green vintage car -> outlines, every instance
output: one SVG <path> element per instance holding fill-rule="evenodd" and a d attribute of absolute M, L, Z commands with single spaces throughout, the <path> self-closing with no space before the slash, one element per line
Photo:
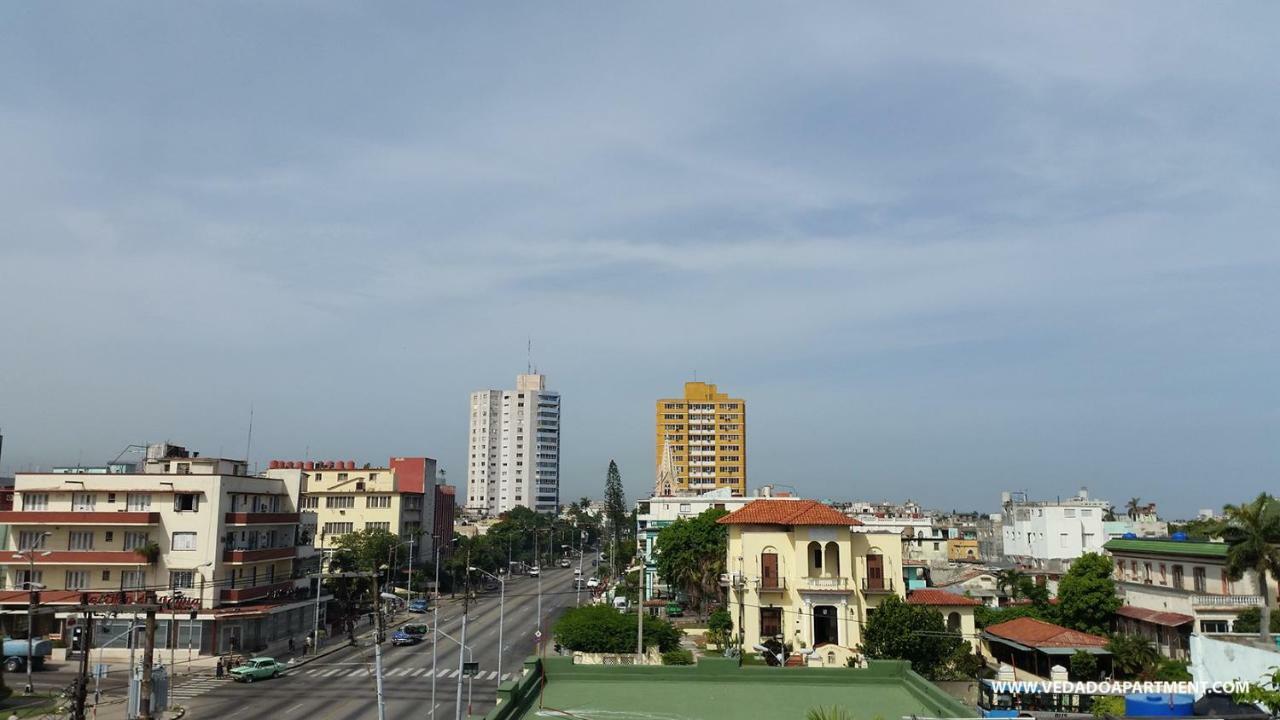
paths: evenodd
<path fill-rule="evenodd" d="M 245 663 L 230 670 L 231 679 L 248 683 L 261 679 L 273 678 L 281 675 L 288 668 L 283 664 L 279 663 L 273 658 L 260 657 L 247 660 Z"/>

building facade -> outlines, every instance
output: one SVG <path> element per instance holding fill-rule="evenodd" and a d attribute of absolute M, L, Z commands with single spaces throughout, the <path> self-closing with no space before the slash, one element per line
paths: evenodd
<path fill-rule="evenodd" d="M 289 479 L 301 485 L 301 508 L 316 514 L 318 531 L 314 536 L 314 546 L 321 550 L 333 546 L 334 540 L 344 534 L 365 530 L 384 530 L 414 543 L 415 563 L 430 556 L 433 551 L 433 526 L 436 497 L 436 460 L 426 457 L 394 457 L 385 465 L 375 467 L 367 463 L 360 467 L 353 460 L 300 462 L 272 460 L 267 471 L 268 477 Z"/>
<path fill-rule="evenodd" d="M 901 543 L 899 534 L 851 532 L 852 519 L 814 500 L 758 499 L 718 520 L 729 527 L 726 583 L 729 587 L 728 610 L 737 615 L 736 626 L 742 628 L 746 648 L 772 641 L 791 644 L 807 664 L 843 667 L 848 659 L 858 657 L 857 650 L 868 615 L 890 594 L 904 598 Z"/>
<path fill-rule="evenodd" d="M 258 649 L 311 631 L 314 621 L 312 582 L 307 573 L 315 557 L 299 508 L 300 484 L 291 480 L 246 476 L 245 461 L 201 457 L 176 446 L 160 445 L 150 449 L 142 473 L 100 474 L 22 473 L 15 478 L 15 510 L 0 513 L 0 519 L 11 528 L 0 566 L 5 591 L 0 591 L 0 607 L 10 610 L 26 608 L 30 589 L 36 589 L 38 603 L 53 608 L 59 633 L 73 612 L 65 609 L 87 598 L 127 605 L 154 597 L 169 610 L 158 616 L 157 648 L 189 648 L 198 654 Z M 95 646 L 117 649 L 127 648 L 127 618 L 107 621 L 95 640 Z"/>
<path fill-rule="evenodd" d="M 516 377 L 516 390 L 484 390 L 471 393 L 470 402 L 469 447 L 466 508 L 471 514 L 495 516 L 523 505 L 541 513 L 556 513 L 559 504 L 560 432 L 561 399 L 559 393 L 547 390 L 545 375 L 523 374 Z"/>
<path fill-rule="evenodd" d="M 1087 490 L 1083 489 L 1076 496 L 1064 500 L 1042 501 L 1028 501 L 1024 493 L 1004 493 L 1002 500 L 1002 516 L 1003 552 L 1005 557 L 1024 568 L 1052 573 L 1064 573 L 1073 560 L 1089 552 L 1100 553 L 1106 540 L 1103 521 L 1110 505 L 1104 501 L 1089 498 Z"/>
<path fill-rule="evenodd" d="M 1225 571 L 1227 544 L 1218 542 L 1204 542 L 1167 539 L 1116 539 L 1106 542 L 1105 549 L 1113 558 L 1117 593 L 1125 603 L 1117 613 L 1119 632 L 1146 636 L 1168 657 L 1186 659 L 1190 646 L 1190 635 L 1194 633 L 1230 633 L 1235 619 L 1242 610 L 1269 602 L 1275 609 L 1277 588 L 1268 593 L 1258 586 L 1256 574 L 1250 572 L 1237 581 L 1232 581 Z"/>
<path fill-rule="evenodd" d="M 746 416 L 745 401 L 719 392 L 716 385 L 698 382 L 686 382 L 683 397 L 658 399 L 656 403 L 655 438 L 655 468 L 661 473 L 665 453 L 670 455 L 673 494 L 688 492 L 696 494 L 727 487 L 737 496 L 747 495 L 746 436 Z"/>

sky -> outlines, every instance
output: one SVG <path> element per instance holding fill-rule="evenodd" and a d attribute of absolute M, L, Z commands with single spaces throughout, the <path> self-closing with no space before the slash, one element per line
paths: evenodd
<path fill-rule="evenodd" d="M 469 392 L 511 386 L 530 359 L 563 396 L 562 500 L 601 495 L 609 459 L 618 461 L 630 499 L 651 490 L 654 477 L 654 403 L 695 377 L 747 400 L 748 485 L 781 484 L 818 499 L 914 499 L 932 508 L 997 510 L 1002 489 L 1047 499 L 1087 488 L 1118 505 L 1139 496 L 1175 518 L 1275 489 L 1280 475 L 1280 43 L 1280 4 L 1128 3 L 424 3 L 5 3 L 0 19 L 0 472 L 110 460 L 129 444 L 169 440 L 209 454 L 244 456 L 253 408 L 252 459 L 436 457 L 452 483 L 464 483 Z"/>

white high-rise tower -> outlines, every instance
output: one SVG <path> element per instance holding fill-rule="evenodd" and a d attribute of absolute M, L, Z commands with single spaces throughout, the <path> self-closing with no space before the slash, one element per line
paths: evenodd
<path fill-rule="evenodd" d="M 484 390 L 471 393 L 468 474 L 466 509 L 494 517 L 520 505 L 545 513 L 557 512 L 559 500 L 560 395 L 545 389 L 545 375 L 531 373 L 516 376 L 516 390 Z"/>

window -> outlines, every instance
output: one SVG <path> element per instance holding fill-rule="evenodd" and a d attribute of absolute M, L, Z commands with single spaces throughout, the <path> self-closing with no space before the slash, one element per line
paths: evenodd
<path fill-rule="evenodd" d="M 151 495 L 144 493 L 129 493 L 127 496 L 127 511 L 140 512 L 148 511 L 151 506 Z"/>
<path fill-rule="evenodd" d="M 1080 517 L 1092 517 L 1092 509 L 1080 509 Z"/>
<path fill-rule="evenodd" d="M 329 509 L 345 509 L 354 508 L 354 496 L 330 496 L 325 498 L 325 506 Z"/>
<path fill-rule="evenodd" d="M 1225 620 L 1201 620 L 1200 625 L 1201 632 L 1206 633 L 1225 633 L 1229 631 L 1229 621 Z"/>
<path fill-rule="evenodd" d="M 760 633 L 762 641 L 770 639 L 781 634 L 782 618 L 782 608 L 760 608 Z"/>
<path fill-rule="evenodd" d="M 367 503 L 366 508 L 391 508 L 391 496 L 379 496 L 370 496 L 366 498 Z"/>
<path fill-rule="evenodd" d="M 177 512 L 193 512 L 198 511 L 199 495 L 194 493 L 179 493 L 175 495 L 174 510 Z"/>
<path fill-rule="evenodd" d="M 332 535 L 349 533 L 353 531 L 353 523 L 349 522 L 330 522 L 324 524 L 322 532 L 326 535 Z"/>
<path fill-rule="evenodd" d="M 190 474 L 191 466 L 190 468 L 190 463 L 177 463 L 176 470 L 176 474 L 184 474 L 182 475 Z"/>
<path fill-rule="evenodd" d="M 33 572 L 29 570 L 22 570 L 15 573 L 15 580 L 14 587 L 18 589 L 31 589 L 32 585 L 43 585 L 43 570 L 37 570 Z"/>
<path fill-rule="evenodd" d="M 175 570 L 170 572 L 170 589 L 190 589 L 194 587 L 194 570 Z"/>
<path fill-rule="evenodd" d="M 1064 510 L 1064 518 L 1075 518 L 1076 514 L 1075 509 L 1068 508 Z"/>
<path fill-rule="evenodd" d="M 46 548 L 47 536 L 45 531 L 19 531 L 18 546 L 19 550 L 27 550 L 36 549 L 41 550 Z"/>
<path fill-rule="evenodd" d="M 300 501 L 300 509 L 316 509 L 319 505 L 319 497 L 315 496 L 303 496 Z"/>
<path fill-rule="evenodd" d="M 1180 590 L 1184 589 L 1184 579 L 1183 566 L 1179 565 L 1174 565 L 1172 569 L 1172 577 L 1173 587 Z"/>
<path fill-rule="evenodd" d="M 106 535 L 104 539 L 107 544 L 112 543 L 114 539 L 114 531 L 105 531 L 104 535 Z"/>
<path fill-rule="evenodd" d="M 174 532 L 172 536 L 171 550 L 178 551 L 196 550 L 196 541 L 197 533 L 193 532 Z"/>
<path fill-rule="evenodd" d="M 22 509 L 25 511 L 43 511 L 47 510 L 48 502 L 48 493 L 23 493 L 22 498 Z"/>
<path fill-rule="evenodd" d="M 69 536 L 68 550 L 92 550 L 94 545 L 94 533 L 91 531 L 70 531 Z M 76 589 L 70 587 L 67 589 Z"/>
<path fill-rule="evenodd" d="M 1194 591 L 1197 593 L 1206 593 L 1206 575 L 1204 567 L 1193 567 L 1193 575 Z"/>
<path fill-rule="evenodd" d="M 126 531 L 124 535 L 124 550 L 134 550 L 146 546 L 150 541 L 149 534 L 144 532 L 132 532 Z"/>
<path fill-rule="evenodd" d="M 66 571 L 65 576 L 65 589 L 70 590 L 80 590 L 88 588 L 88 571 Z"/>
<path fill-rule="evenodd" d="M 348 473 L 338 473 L 337 482 L 340 483 L 344 483 L 348 481 Z"/>
<path fill-rule="evenodd" d="M 110 570 L 103 570 L 101 576 L 102 582 L 107 582 L 111 580 L 111 574 Z"/>
<path fill-rule="evenodd" d="M 390 522 L 365 522 L 365 529 L 370 530 L 390 531 Z"/>
<path fill-rule="evenodd" d="M 145 572 L 138 570 L 126 570 L 122 572 L 122 584 L 125 589 L 139 589 L 145 586 Z"/>

